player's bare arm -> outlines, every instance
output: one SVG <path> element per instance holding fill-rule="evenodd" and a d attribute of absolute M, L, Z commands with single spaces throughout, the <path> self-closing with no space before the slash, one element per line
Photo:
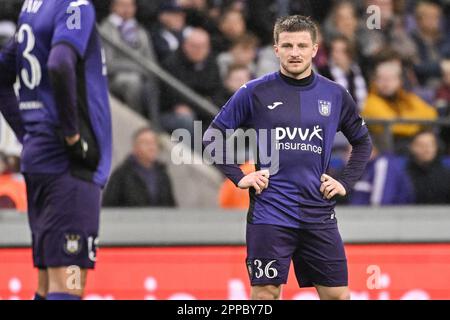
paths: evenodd
<path fill-rule="evenodd" d="M 330 176 L 324 173 L 321 177 L 321 181 L 322 183 L 320 187 L 320 191 L 323 195 L 324 198 L 329 199 L 333 198 L 336 195 L 346 196 L 346 191 L 344 187 L 341 183 Z"/>

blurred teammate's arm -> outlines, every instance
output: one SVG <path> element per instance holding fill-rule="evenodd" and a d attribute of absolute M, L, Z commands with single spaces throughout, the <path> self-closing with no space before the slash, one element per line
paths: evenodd
<path fill-rule="evenodd" d="M 21 118 L 17 98 L 14 91 L 14 83 L 16 79 L 16 55 L 17 45 L 13 38 L 2 50 L 0 53 L 0 110 L 4 117 L 15 133 L 19 141 L 23 142 L 25 131 Z"/>

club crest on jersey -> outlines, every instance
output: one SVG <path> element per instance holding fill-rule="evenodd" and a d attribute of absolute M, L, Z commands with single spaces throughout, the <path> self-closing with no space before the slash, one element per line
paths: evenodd
<path fill-rule="evenodd" d="M 322 100 L 318 100 L 318 105 L 319 113 L 323 116 L 329 116 L 331 112 L 331 102 L 329 101 Z"/>
<path fill-rule="evenodd" d="M 66 234 L 65 236 L 66 240 L 64 245 L 64 249 L 67 254 L 74 255 L 78 254 L 81 250 L 81 236 L 76 234 Z"/>

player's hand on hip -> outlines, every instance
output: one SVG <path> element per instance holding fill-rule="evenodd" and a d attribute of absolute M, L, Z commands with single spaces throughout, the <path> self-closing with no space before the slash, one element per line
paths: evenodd
<path fill-rule="evenodd" d="M 346 196 L 346 191 L 344 187 L 341 183 L 330 176 L 326 174 L 322 174 L 321 179 L 322 185 L 321 183 L 320 192 L 323 194 L 323 198 L 328 200 L 332 198 L 336 195 Z"/>
<path fill-rule="evenodd" d="M 257 195 L 261 194 L 262 191 L 268 187 L 269 183 L 269 177 L 270 175 L 268 170 L 261 170 L 259 171 L 253 172 L 249 174 L 248 174 L 239 181 L 238 186 L 239 188 L 243 189 L 247 189 L 253 187 L 255 190 Z"/>
<path fill-rule="evenodd" d="M 75 135 L 67 137 L 65 137 L 66 144 L 69 146 L 72 146 L 79 141 L 81 137 L 80 138 L 80 134 L 75 134 Z"/>
<path fill-rule="evenodd" d="M 83 166 L 90 170 L 95 171 L 97 167 L 99 160 L 99 155 L 97 151 L 92 144 L 89 144 L 89 142 L 78 134 L 73 137 L 66 137 L 66 148 L 68 152 L 70 159 L 78 164 Z"/>

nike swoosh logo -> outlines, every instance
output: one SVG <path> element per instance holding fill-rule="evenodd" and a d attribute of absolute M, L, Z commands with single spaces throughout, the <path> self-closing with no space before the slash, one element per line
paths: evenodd
<path fill-rule="evenodd" d="M 276 108 L 278 106 L 283 104 L 283 102 L 276 102 L 271 105 L 266 106 L 268 107 L 268 109 L 272 110 Z"/>

